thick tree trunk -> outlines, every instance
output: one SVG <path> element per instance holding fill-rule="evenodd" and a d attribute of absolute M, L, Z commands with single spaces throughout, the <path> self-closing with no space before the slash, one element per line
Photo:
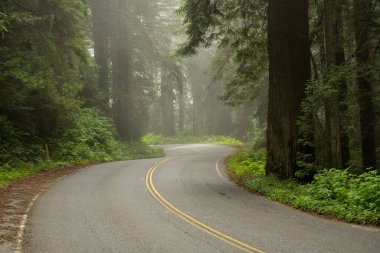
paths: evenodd
<path fill-rule="evenodd" d="M 339 117 L 338 102 L 338 93 L 334 92 L 326 99 L 325 104 L 326 127 L 327 135 L 327 141 L 329 142 L 328 149 L 328 166 L 335 168 L 342 168 L 341 152 L 340 131 Z M 335 48 L 336 44 L 334 26 L 335 20 L 334 9 L 334 5 L 333 0 L 325 0 L 324 5 L 325 23 L 324 21 L 325 35 L 326 63 L 327 69 L 327 73 L 332 69 L 335 62 Z M 333 90 L 337 88 L 334 84 Z M 330 75 L 327 74 L 327 79 Z"/>
<path fill-rule="evenodd" d="M 370 74 L 364 70 L 363 66 L 370 65 L 369 35 L 370 31 L 369 24 L 369 14 L 371 1 L 365 0 L 354 0 L 354 19 L 355 33 L 357 48 L 357 56 L 356 56 L 358 65 L 357 80 L 359 92 L 358 97 L 360 112 L 361 135 L 362 151 L 362 163 L 364 168 L 372 167 L 376 168 L 376 161 L 375 128 L 374 110 L 373 99 L 373 92 L 371 83 L 372 79 Z"/>
<path fill-rule="evenodd" d="M 130 124 L 130 114 L 128 104 L 129 99 L 128 94 L 129 77 L 128 70 L 129 64 L 126 52 L 122 49 L 118 49 L 112 53 L 112 57 L 113 89 L 113 116 L 116 127 L 118 134 L 121 139 L 126 141 L 131 139 Z"/>
<path fill-rule="evenodd" d="M 349 151 L 349 146 L 347 133 L 344 122 L 344 118 L 347 114 L 346 95 L 346 83 L 344 79 L 342 79 L 333 84 L 333 87 L 336 91 L 327 98 L 325 103 L 326 115 L 326 122 L 327 138 L 329 142 L 328 151 L 329 160 L 328 165 L 334 168 L 342 168 L 347 165 L 350 158 Z M 342 14 L 341 4 L 339 2 L 332 0 L 325 0 L 325 39 L 326 57 L 327 73 L 331 73 L 336 67 L 341 65 L 345 62 L 344 50 Z"/>
<path fill-rule="evenodd" d="M 347 167 L 350 160 L 349 138 L 347 126 L 348 124 L 347 120 L 348 116 L 347 88 L 346 80 L 343 77 L 338 84 L 338 95 L 340 118 L 340 132 L 341 154 L 342 167 Z M 342 5 L 336 2 L 335 9 L 336 23 L 335 28 L 336 26 L 336 40 L 335 63 L 338 67 L 339 66 L 343 65 L 345 61 L 344 38 L 343 23 L 342 9 Z"/>
<path fill-rule="evenodd" d="M 113 27 L 111 39 L 112 77 L 112 94 L 113 106 L 112 104 L 113 117 L 118 134 L 121 139 L 126 141 L 134 139 L 132 122 L 133 120 L 131 113 L 132 108 L 129 107 L 130 100 L 129 91 L 130 93 L 131 69 L 129 62 L 128 52 L 126 47 L 127 35 L 124 18 L 122 14 L 126 15 L 127 11 L 126 0 L 113 0 L 111 5 L 112 9 L 115 14 L 112 18 Z"/>
<path fill-rule="evenodd" d="M 294 175 L 296 168 L 296 157 L 297 153 L 301 148 L 297 141 L 298 135 L 297 119 L 300 114 L 300 106 L 302 101 L 305 97 L 305 84 L 310 78 L 309 30 L 308 21 L 308 1 L 302 0 L 293 0 L 289 1 L 275 0 L 270 0 L 268 8 L 268 28 L 269 78 L 268 120 L 267 135 L 267 164 L 266 169 L 267 173 L 273 173 L 277 174 L 282 178 L 287 178 Z"/>
<path fill-rule="evenodd" d="M 109 109 L 110 90 L 109 87 L 109 23 L 108 25 L 109 17 L 109 10 L 110 6 L 109 1 L 105 0 L 91 0 L 89 2 L 91 7 L 93 26 L 94 47 L 95 61 L 98 64 L 99 88 L 103 96 L 101 108 L 107 112 Z"/>

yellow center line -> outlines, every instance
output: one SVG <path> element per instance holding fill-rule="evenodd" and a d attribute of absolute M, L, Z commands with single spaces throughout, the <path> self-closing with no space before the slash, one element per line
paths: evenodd
<path fill-rule="evenodd" d="M 213 228 L 208 226 L 192 217 L 180 210 L 172 204 L 159 193 L 153 183 L 153 176 L 157 169 L 163 164 L 178 157 L 171 157 L 166 159 L 151 167 L 147 173 L 146 178 L 146 185 L 149 191 L 154 198 L 162 205 L 167 209 L 172 212 L 185 221 L 193 225 L 207 233 L 230 244 L 241 249 L 246 252 L 255 253 L 265 253 L 264 252 L 240 241 Z"/>

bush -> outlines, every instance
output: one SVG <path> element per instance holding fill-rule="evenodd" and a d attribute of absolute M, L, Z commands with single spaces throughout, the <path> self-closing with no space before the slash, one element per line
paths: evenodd
<path fill-rule="evenodd" d="M 244 151 L 236 154 L 230 157 L 227 162 L 227 166 L 230 168 L 233 168 L 233 175 L 237 180 L 241 182 L 249 180 L 253 180 L 254 176 L 265 175 L 265 162 L 261 159 L 263 155 L 259 153 L 255 153 L 248 151 Z"/>
<path fill-rule="evenodd" d="M 315 180 L 310 185 L 308 192 L 314 199 L 322 201 L 327 200 L 332 200 L 348 207 L 353 207 L 380 213 L 380 177 L 375 171 L 371 171 L 358 175 L 350 174 L 345 170 L 340 170 L 333 169 L 329 170 L 325 170 L 316 175 Z"/>
<path fill-rule="evenodd" d="M 163 156 L 163 152 L 162 149 L 149 147 L 145 144 L 139 142 L 131 143 L 124 143 L 117 140 L 115 136 L 115 131 L 109 118 L 102 116 L 96 109 L 83 109 L 80 114 L 74 126 L 65 133 L 62 139 L 55 148 L 54 156 L 54 160 L 74 161 L 80 159 L 96 161 L 124 160 Z"/>
<path fill-rule="evenodd" d="M 109 119 L 101 115 L 97 110 L 91 109 L 83 109 L 77 117 L 77 119 L 73 127 L 67 130 L 55 148 L 54 146 L 54 159 L 74 160 L 79 159 L 104 160 L 111 160 L 113 152 L 118 152 L 121 147 L 117 144 L 112 125 Z"/>
<path fill-rule="evenodd" d="M 264 171 L 265 163 L 262 159 L 263 157 L 262 152 L 245 151 L 233 155 L 229 158 L 227 164 L 229 173 L 233 179 L 246 188 L 263 194 L 269 198 L 302 209 L 306 211 L 310 211 L 325 215 L 331 215 L 347 221 L 365 224 L 380 224 L 380 176 L 374 171 L 370 171 L 359 175 L 351 174 L 346 170 L 339 170 L 333 169 L 320 171 L 315 177 L 312 183 L 304 185 L 299 184 L 294 179 L 284 180 L 280 180 L 274 175 L 270 175 L 266 176 Z"/>
<path fill-rule="evenodd" d="M 0 162 L 7 158 L 6 162 L 0 163 L 0 188 L 4 187 L 9 182 L 35 174 L 39 171 L 55 168 L 64 165 L 83 164 L 91 162 L 98 162 L 116 160 L 125 160 L 147 158 L 160 157 L 164 155 L 163 149 L 150 147 L 141 142 L 129 143 L 124 143 L 117 140 L 115 136 L 112 123 L 108 118 L 103 116 L 96 109 L 83 109 L 77 116 L 74 125 L 63 134 L 61 138 L 51 143 L 50 148 L 51 156 L 48 160 L 42 145 L 35 144 L 27 146 L 26 148 L 14 141 L 17 148 L 7 153 L 0 153 Z M 3 124 L 0 117 L 0 128 L 8 127 L 8 135 L 12 133 L 10 126 Z M 37 153 L 36 150 L 41 150 L 37 160 L 33 155 Z M 24 159 L 20 160 L 18 155 L 22 155 Z M 0 132 L 0 137 L 4 136 Z M 14 134 L 15 138 L 19 135 Z"/>
<path fill-rule="evenodd" d="M 29 135 L 15 128 L 11 123 L 5 116 L 0 116 L 0 166 L 4 164 L 11 163 L 17 163 L 21 161 L 27 161 L 31 159 L 35 161 L 36 160 L 41 160 L 45 156 L 45 152 L 42 145 L 40 145 L 37 143 L 27 145 L 23 139 Z"/>

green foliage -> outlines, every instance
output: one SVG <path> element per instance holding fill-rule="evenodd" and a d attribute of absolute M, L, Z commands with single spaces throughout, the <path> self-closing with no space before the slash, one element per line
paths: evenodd
<path fill-rule="evenodd" d="M 4 187 L 9 183 L 13 181 L 34 175 L 41 171 L 45 171 L 52 170 L 59 167 L 73 165 L 70 163 L 44 161 L 46 162 L 32 163 L 20 163 L 16 166 L 14 166 L 7 164 L 0 166 L 0 189 Z"/>
<path fill-rule="evenodd" d="M 8 160 L 12 157 L 22 157 L 23 147 L 22 149 L 22 144 L 19 139 L 23 134 L 23 133 L 16 130 L 11 124 L 4 116 L 0 116 L 0 164 L 1 164 Z"/>
<path fill-rule="evenodd" d="M 266 149 L 266 126 L 262 127 L 257 127 L 257 121 L 256 119 L 254 120 L 255 124 L 252 130 L 251 129 L 252 134 L 252 138 L 251 136 L 250 139 L 249 143 L 253 150 L 261 150 Z M 259 111 L 258 113 L 260 113 Z"/>
<path fill-rule="evenodd" d="M 4 36 L 4 33 L 7 32 L 7 27 L 6 29 L 4 18 L 5 20 L 5 14 L 1 12 L 0 13 L 0 35 L 3 36 Z"/>
<path fill-rule="evenodd" d="M 217 1 L 187 0 L 182 2 L 179 12 L 184 18 L 185 32 L 187 36 L 187 40 L 178 50 L 179 55 L 193 55 L 197 53 L 197 48 L 202 47 L 211 47 L 214 41 L 221 49 L 218 53 L 215 63 L 215 71 L 214 78 L 222 80 L 226 88 L 222 97 L 229 105 L 237 105 L 251 102 L 255 98 L 262 92 L 266 77 L 266 73 L 268 69 L 266 22 L 266 17 L 267 1 L 247 1 L 243 0 L 231 1 Z"/>
<path fill-rule="evenodd" d="M 300 136 L 298 141 L 304 146 L 314 148 L 315 152 L 315 157 L 311 157 L 309 154 L 297 153 L 297 160 L 298 170 L 296 173 L 297 178 L 310 177 L 321 167 L 329 167 L 329 151 L 331 148 L 330 138 L 326 124 L 326 101 L 332 96 L 337 94 L 339 89 L 339 84 L 353 80 L 356 66 L 349 62 L 338 66 L 333 66 L 327 74 L 326 72 L 323 80 L 316 79 L 307 83 L 306 90 L 306 97 L 302 103 L 301 107 L 302 113 L 297 122 L 299 128 Z M 353 129 L 352 124 L 345 113 L 340 112 L 339 119 L 340 123 L 341 133 L 348 133 L 349 129 Z M 339 107 L 348 107 L 348 103 L 353 103 L 353 101 L 339 101 Z M 350 108 L 351 118 L 354 118 L 351 106 Z M 351 139 L 355 139 L 351 131 L 350 135 Z"/>
<path fill-rule="evenodd" d="M 56 149 L 55 156 L 61 159 L 70 160 L 78 158 L 76 157 L 81 157 L 85 159 L 104 160 L 111 159 L 110 154 L 116 141 L 113 132 L 112 125 L 109 119 L 100 115 L 100 113 L 92 109 L 84 109 L 77 115 L 77 119 L 73 127 L 67 130 L 64 134 L 61 141 Z"/>
<path fill-rule="evenodd" d="M 60 138 L 62 133 L 74 124 L 75 116 L 80 110 L 81 102 L 78 97 L 78 93 L 93 79 L 94 71 L 89 67 L 90 55 L 88 50 L 89 44 L 86 38 L 87 7 L 84 1 L 80 0 L 73 1 L 69 0 L 35 1 L 14 1 L 6 0 L 0 2 L 1 15 L 0 19 L 2 23 L 8 30 L 0 39 L 0 85 L 1 89 L 0 96 L 0 114 L 3 122 L 7 123 L 10 136 L 18 133 L 14 144 L 9 140 L 9 145 L 17 146 L 17 142 L 26 146 L 25 150 L 32 144 L 41 146 Z"/>
<path fill-rule="evenodd" d="M 380 224 L 380 176 L 374 171 L 370 171 L 359 175 L 351 174 L 346 170 L 339 170 L 333 169 L 320 171 L 315 177 L 314 181 L 310 184 L 302 185 L 292 179 L 286 180 L 280 180 L 274 175 L 265 175 L 263 157 L 262 152 L 245 151 L 245 152 L 235 154 L 230 157 L 227 163 L 230 175 L 240 184 L 248 189 L 256 191 L 263 194 L 269 198 L 287 204 L 292 205 L 303 210 L 325 215 L 331 215 L 347 221 L 365 224 Z"/>
<path fill-rule="evenodd" d="M 329 129 L 326 123 L 326 104 L 329 98 L 334 95 L 342 96 L 344 94 L 339 94 L 339 86 L 343 82 L 347 82 L 347 95 L 344 100 L 339 101 L 339 115 L 340 129 L 341 133 L 347 134 L 350 140 L 349 146 L 350 150 L 350 159 L 349 163 L 350 169 L 358 171 L 361 166 L 361 147 L 360 120 L 360 107 L 358 103 L 358 90 L 356 86 L 355 88 L 357 75 L 355 74 L 358 70 L 369 75 L 375 76 L 374 72 L 375 66 L 359 66 L 352 61 L 348 61 L 339 66 L 332 66 L 328 73 L 323 73 L 323 78 L 315 79 L 307 83 L 306 96 L 301 106 L 302 113 L 297 122 L 300 134 L 299 142 L 305 146 L 313 147 L 315 151 L 314 158 L 310 158 L 308 154 L 299 153 L 297 159 L 297 163 L 299 170 L 295 175 L 300 178 L 312 175 L 321 168 L 325 168 L 330 166 L 331 155 L 329 151 L 331 150 L 331 142 L 329 134 Z M 341 108 L 346 108 L 347 111 L 343 112 Z"/>
<path fill-rule="evenodd" d="M 234 155 L 229 158 L 227 164 L 228 168 L 233 168 L 233 177 L 239 182 L 245 182 L 253 177 L 261 175 L 265 175 L 265 150 L 262 150 L 258 152 L 246 151 L 240 152 Z"/>
<path fill-rule="evenodd" d="M 90 25 L 89 9 L 84 0 L 56 0 L 22 1 L 5 0 L 0 2 L 0 121 L 0 186 L 16 179 L 31 175 L 48 168 L 54 168 L 62 164 L 70 164 L 87 163 L 91 161 L 104 161 L 163 156 L 163 149 L 151 148 L 142 143 L 122 143 L 115 138 L 113 123 L 109 118 L 102 116 L 96 109 L 83 109 L 83 105 L 96 107 L 103 96 L 96 85 L 96 69 L 93 58 L 89 52 L 90 44 L 88 40 Z"/>
<path fill-rule="evenodd" d="M 42 143 L 38 142 L 31 143 L 27 144 L 24 143 L 24 139 L 28 137 L 27 133 L 19 130 L 13 126 L 11 122 L 4 116 L 0 116 L 0 166 L 7 163 L 13 163 L 18 161 L 22 162 L 29 161 L 38 161 L 42 159 L 45 155 L 45 151 Z"/>
<path fill-rule="evenodd" d="M 198 136 L 184 135 L 172 137 L 167 137 L 160 135 L 150 134 L 146 135 L 142 137 L 142 142 L 143 142 L 149 145 L 166 144 L 172 144 L 195 143 L 211 143 L 216 144 L 237 145 L 242 145 L 244 144 L 240 141 L 231 137 L 227 136 Z"/>
<path fill-rule="evenodd" d="M 360 208 L 371 211 L 380 213 L 380 177 L 375 171 L 371 171 L 358 175 L 351 174 L 346 170 L 338 170 L 333 169 L 329 170 L 325 170 L 317 174 L 308 191 L 313 198 L 320 201 L 327 200 L 331 200 L 336 201 L 349 208 Z"/>
<path fill-rule="evenodd" d="M 40 171 L 52 169 L 64 165 L 85 164 L 91 162 L 99 162 L 115 160 L 123 160 L 162 157 L 164 154 L 162 148 L 152 148 L 143 143 L 126 143 L 118 141 L 115 137 L 114 130 L 112 123 L 107 117 L 103 116 L 95 109 L 82 109 L 75 117 L 75 122 L 72 127 L 65 131 L 61 139 L 57 140 L 50 145 L 50 159 L 47 159 L 46 154 L 42 144 L 25 146 L 17 141 L 20 134 L 16 132 L 0 118 L 0 129 L 5 129 L 5 132 L 0 131 L 0 142 L 5 146 L 1 145 L 0 156 L 0 188 L 4 186 L 9 182 L 35 174 Z M 2 133 L 6 133 L 8 138 L 13 138 L 15 140 L 5 139 Z"/>
<path fill-rule="evenodd" d="M 78 114 L 76 122 L 73 127 L 66 131 L 62 138 L 55 149 L 54 156 L 55 160 L 63 160 L 67 161 L 81 159 L 100 161 L 123 160 L 162 156 L 163 154 L 162 150 L 150 148 L 142 143 L 127 143 L 119 142 L 116 137 L 114 128 L 110 119 L 101 115 L 96 109 L 83 109 L 80 114 Z"/>

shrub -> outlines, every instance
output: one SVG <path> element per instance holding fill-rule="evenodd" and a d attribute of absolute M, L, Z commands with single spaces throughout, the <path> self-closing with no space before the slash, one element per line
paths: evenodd
<path fill-rule="evenodd" d="M 335 169 L 323 170 L 316 174 L 314 179 L 310 184 L 302 185 L 292 179 L 286 180 L 280 180 L 274 175 L 270 175 L 266 176 L 264 171 L 265 163 L 261 152 L 245 151 L 230 156 L 227 163 L 229 173 L 236 181 L 248 189 L 256 191 L 263 194 L 269 198 L 307 211 L 311 211 L 325 215 L 332 215 L 338 218 L 351 222 L 376 224 L 380 225 L 380 176 L 374 171 L 369 171 L 360 175 L 351 174 L 346 170 L 337 170 Z"/>
<path fill-rule="evenodd" d="M 345 170 L 340 170 L 333 169 L 329 170 L 325 170 L 316 175 L 315 180 L 310 185 L 308 192 L 314 199 L 323 201 L 324 200 L 333 200 L 349 207 L 354 207 L 359 209 L 372 211 L 375 212 L 380 212 L 380 175 L 377 175 L 376 171 L 371 171 L 358 175 L 350 174 Z"/>
<path fill-rule="evenodd" d="M 77 117 L 77 119 L 73 127 L 67 130 L 55 148 L 54 157 L 56 159 L 72 160 L 81 159 L 104 160 L 108 160 L 112 159 L 112 152 L 117 152 L 120 147 L 117 145 L 112 125 L 109 119 L 103 116 L 95 109 L 83 109 Z"/>
<path fill-rule="evenodd" d="M 237 180 L 243 182 L 243 181 L 252 180 L 253 176 L 265 175 L 265 162 L 255 158 L 261 158 L 262 154 L 257 154 L 250 151 L 243 151 L 245 152 L 240 152 L 230 157 L 227 162 L 227 165 L 229 168 L 233 168 L 232 174 Z"/>
<path fill-rule="evenodd" d="M 11 123 L 5 116 L 0 116 L 0 165 L 9 163 L 13 163 L 12 164 L 32 159 L 33 160 L 41 160 L 45 155 L 43 145 L 38 144 L 38 143 L 26 145 L 25 141 L 23 139 L 29 135 L 15 128 Z"/>
<path fill-rule="evenodd" d="M 42 144 L 30 145 L 26 148 L 21 145 L 17 145 L 17 133 L 12 134 L 15 138 L 14 142 L 17 148 L 10 153 L 0 153 L 0 188 L 4 187 L 9 182 L 35 174 L 39 171 L 55 168 L 63 165 L 80 164 L 97 161 L 123 160 L 147 158 L 160 157 L 164 155 L 162 148 L 152 148 L 141 142 L 131 143 L 125 143 L 118 141 L 115 137 L 114 131 L 112 123 L 108 118 L 103 116 L 96 109 L 83 109 L 77 116 L 74 125 L 63 134 L 62 138 L 54 141 L 50 144 L 51 154 L 50 159 L 46 159 L 46 155 Z M 11 128 L 0 119 L 0 129 L 8 128 L 8 136 L 13 133 Z M 37 158 L 30 159 L 37 150 L 41 150 L 41 154 Z M 25 156 L 24 161 L 18 158 L 17 154 Z M 5 133 L 0 133 L 1 138 Z M 6 162 L 1 163 L 5 158 Z"/>

